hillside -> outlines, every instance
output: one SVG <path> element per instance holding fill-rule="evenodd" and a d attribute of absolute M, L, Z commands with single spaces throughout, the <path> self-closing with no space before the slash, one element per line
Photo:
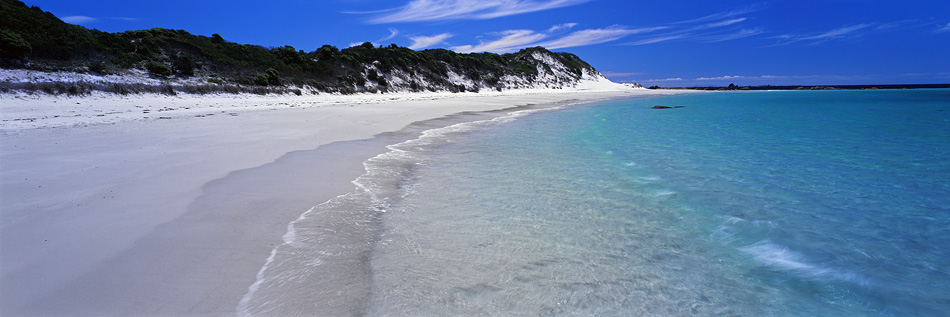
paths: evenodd
<path fill-rule="evenodd" d="M 555 88 L 572 87 L 582 82 L 607 80 L 591 66 L 573 54 L 552 52 L 539 46 L 508 54 L 481 53 L 461 54 L 442 49 L 416 51 L 394 45 L 377 47 L 370 43 L 342 49 L 327 45 L 309 53 L 290 46 L 268 48 L 256 45 L 232 43 L 214 33 L 211 37 L 191 34 L 184 30 L 156 29 L 108 33 L 68 24 L 51 14 L 16 0 L 0 0 L 0 65 L 9 74 L 6 79 L 0 78 L 0 90 L 38 90 L 50 93 L 82 94 L 92 90 L 125 93 L 144 91 L 174 93 L 178 90 L 193 93 L 216 92 L 283 92 L 342 93 L 416 91 L 479 91 L 483 89 Z M 60 72 L 58 76 L 44 76 L 39 80 L 17 80 L 33 73 L 23 71 Z"/>

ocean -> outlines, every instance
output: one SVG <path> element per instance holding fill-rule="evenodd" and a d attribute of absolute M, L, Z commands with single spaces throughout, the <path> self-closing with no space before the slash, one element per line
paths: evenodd
<path fill-rule="evenodd" d="M 718 92 L 631 99 L 483 115 L 471 122 L 424 130 L 418 138 L 390 146 L 390 151 L 365 162 L 368 173 L 354 182 L 360 188 L 309 210 L 291 225 L 239 307 L 241 314 L 392 315 L 691 315 L 938 316 L 950 309 L 950 89 L 910 90 Z M 651 109 L 655 105 L 678 107 L 670 109 Z"/>

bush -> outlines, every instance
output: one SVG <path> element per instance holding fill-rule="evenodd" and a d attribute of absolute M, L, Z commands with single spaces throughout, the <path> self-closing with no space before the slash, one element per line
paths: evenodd
<path fill-rule="evenodd" d="M 158 76 L 171 76 L 172 72 L 166 65 L 153 61 L 148 61 L 145 65 L 146 70 L 151 74 Z"/>
<path fill-rule="evenodd" d="M 257 74 L 254 79 L 254 83 L 257 85 L 263 86 L 267 86 L 269 82 L 269 78 L 267 74 L 261 73 L 262 74 Z"/>
<path fill-rule="evenodd" d="M 280 85 L 280 77 L 279 73 L 276 69 L 272 68 L 268 68 L 265 72 L 257 75 L 254 79 L 254 83 L 261 86 L 267 86 L 269 85 L 276 86 Z"/>

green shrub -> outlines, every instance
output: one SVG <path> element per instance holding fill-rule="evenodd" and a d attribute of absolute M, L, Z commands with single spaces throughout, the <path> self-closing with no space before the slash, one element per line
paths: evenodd
<path fill-rule="evenodd" d="M 145 65 L 146 70 L 151 74 L 158 76 L 171 76 L 172 72 L 166 65 L 153 61 L 148 61 Z"/>
<path fill-rule="evenodd" d="M 270 85 L 272 86 L 276 86 L 280 85 L 280 74 L 276 69 L 272 68 L 268 68 L 265 72 L 260 74 L 256 75 L 254 79 L 254 83 L 261 86 L 266 86 Z"/>
<path fill-rule="evenodd" d="M 257 74 L 254 79 L 254 83 L 261 86 L 267 86 L 269 83 L 269 78 L 267 74 L 261 73 L 262 74 Z"/>

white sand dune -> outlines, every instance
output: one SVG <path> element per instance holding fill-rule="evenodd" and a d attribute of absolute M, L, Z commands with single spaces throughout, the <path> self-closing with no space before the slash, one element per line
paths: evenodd
<path fill-rule="evenodd" d="M 213 96 L 110 95 L 100 94 L 79 98 L 23 94 L 0 94 L 0 316 L 42 315 L 97 316 L 108 315 L 231 315 L 290 222 L 311 207 L 353 189 L 351 181 L 363 173 L 362 161 L 384 151 L 385 138 L 361 142 L 334 142 L 370 139 L 383 132 L 400 130 L 411 123 L 467 111 L 489 111 L 523 105 L 653 94 L 657 92 L 600 83 L 578 89 L 532 90 L 454 94 L 446 93 L 292 96 L 217 95 Z"/>

